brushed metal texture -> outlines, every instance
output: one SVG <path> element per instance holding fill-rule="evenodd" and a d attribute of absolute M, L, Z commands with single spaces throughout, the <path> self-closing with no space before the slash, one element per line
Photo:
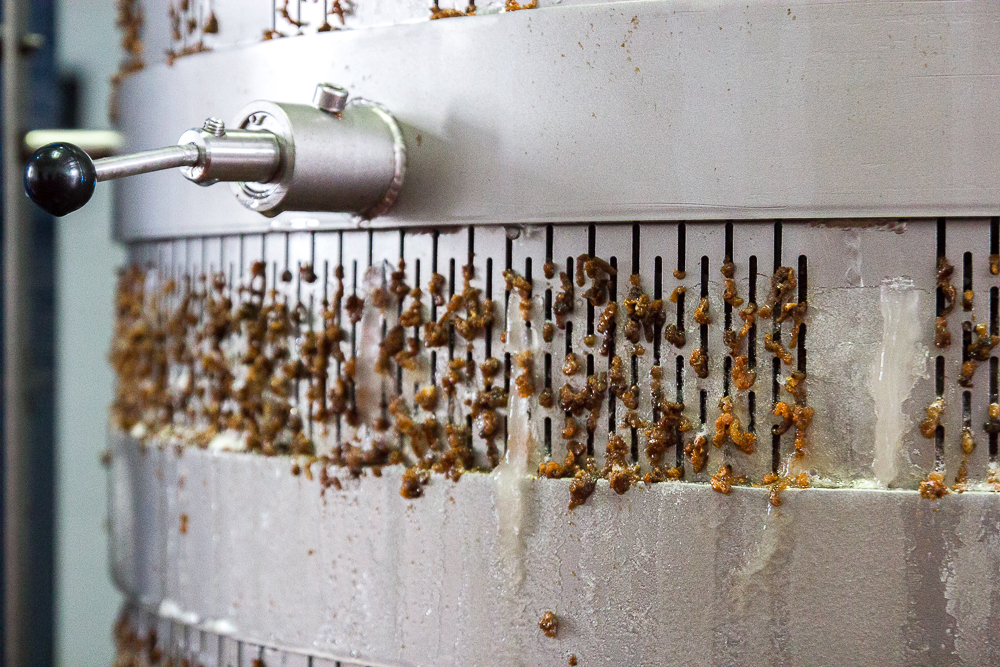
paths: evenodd
<path fill-rule="evenodd" d="M 137 535 L 137 540 L 118 540 L 116 560 L 133 573 L 127 581 L 117 569 L 116 580 L 133 604 L 175 624 L 161 639 L 177 659 L 198 653 L 205 630 L 235 642 L 246 663 L 265 652 L 384 665 L 564 665 L 571 653 L 583 664 L 837 664 L 841 665 L 998 664 L 1000 645 L 995 629 L 1000 619 L 1000 494 L 970 492 L 931 503 L 912 491 L 804 489 L 787 491 L 781 508 L 769 507 L 765 489 L 738 488 L 726 497 L 701 484 L 663 483 L 618 496 L 602 481 L 588 505 L 566 512 L 567 480 L 531 480 L 519 549 L 509 551 L 497 520 L 496 481 L 490 475 L 468 473 L 457 484 L 435 477 L 421 498 L 411 502 L 399 496 L 399 467 L 385 468 L 382 477 L 343 478 L 343 490 L 322 489 L 315 463 L 312 478 L 291 475 L 291 459 L 145 446 L 119 434 L 113 444 L 113 497 L 141 492 L 148 497 L 130 513 L 114 512 L 113 535 Z M 560 618 L 558 637 L 546 638 L 536 625 L 546 610 Z M 523 579 L 510 578 L 512 560 L 523 564 Z M 161 518 L 145 524 L 149 510 Z"/>
<path fill-rule="evenodd" d="M 155 64 L 127 79 L 122 89 L 122 123 L 130 151 L 173 143 L 182 127 L 212 114 L 230 120 L 249 99 L 307 103 L 317 81 L 330 81 L 385 105 L 399 120 L 408 149 L 408 177 L 394 210 L 370 224 L 380 227 L 542 222 L 845 217 L 990 216 L 1000 211 L 1000 139 L 995 122 L 1000 113 L 998 16 L 990 2 L 936 3 L 679 3 L 659 1 L 570 6 L 337 32 L 275 40 L 181 58 L 171 67 Z M 153 174 L 132 179 L 118 188 L 117 236 L 122 240 L 289 229 L 351 227 L 347 216 L 286 213 L 270 221 L 243 209 L 223 188 L 194 189 L 177 174 Z"/>

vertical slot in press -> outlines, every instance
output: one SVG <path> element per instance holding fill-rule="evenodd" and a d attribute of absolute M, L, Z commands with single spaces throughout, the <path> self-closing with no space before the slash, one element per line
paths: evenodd
<path fill-rule="evenodd" d="M 504 388 L 505 394 L 509 396 L 510 391 L 511 369 L 511 356 L 509 352 L 504 352 Z M 503 418 L 504 432 L 504 453 L 506 453 L 509 431 L 509 417 L 505 414 Z"/>
<path fill-rule="evenodd" d="M 700 292 L 700 298 L 704 299 L 708 297 L 709 283 L 709 258 L 706 256 L 702 256 L 701 261 Z M 708 325 L 702 324 L 700 327 L 700 344 L 707 356 L 708 352 Z"/>
<path fill-rule="evenodd" d="M 749 260 L 749 269 L 748 304 L 757 305 L 757 255 L 752 255 Z M 749 330 L 747 340 L 747 347 L 748 365 L 751 371 L 756 371 L 757 355 L 757 349 L 756 331 L 757 327 L 755 319 Z M 753 412 L 751 412 L 751 419 L 753 419 Z"/>
<path fill-rule="evenodd" d="M 455 296 L 456 286 L 455 280 L 456 276 L 456 262 L 455 258 L 449 258 L 449 271 L 448 280 L 449 298 Z M 454 359 L 455 343 L 456 334 L 453 322 L 448 321 L 448 358 L 450 362 Z"/>
<path fill-rule="evenodd" d="M 505 262 L 504 266 L 507 271 L 512 270 L 513 248 L 513 241 L 508 234 L 505 237 Z M 510 290 L 509 288 L 505 288 L 504 297 L 505 321 L 509 321 Z"/>
<path fill-rule="evenodd" d="M 945 360 L 944 356 L 938 355 L 935 361 L 935 384 L 936 393 L 939 398 L 943 397 L 945 388 Z M 937 468 L 942 468 L 944 461 L 944 439 L 945 433 L 943 425 L 938 424 L 935 431 L 935 460 Z"/>
<path fill-rule="evenodd" d="M 806 255 L 800 255 L 798 259 L 798 271 L 799 275 L 798 288 L 798 299 L 799 303 L 806 303 L 808 299 L 808 263 Z M 804 323 L 800 325 L 797 346 L 797 369 L 803 373 L 807 373 L 807 345 L 806 343 L 807 325 Z"/>
<path fill-rule="evenodd" d="M 998 312 L 998 305 L 1000 305 L 1000 290 L 996 287 L 992 287 L 990 291 L 990 335 L 996 335 L 1000 334 L 1000 312 Z"/>
<path fill-rule="evenodd" d="M 686 225 L 684 222 L 680 222 L 677 227 L 677 261 L 676 270 L 680 273 L 686 272 Z"/>
<path fill-rule="evenodd" d="M 939 260 L 945 257 L 946 249 L 946 228 L 944 218 L 939 218 L 937 222 L 936 243 L 936 255 Z M 943 315 L 945 304 L 944 292 L 939 285 L 936 289 L 936 315 L 939 317 Z"/>
<path fill-rule="evenodd" d="M 614 393 L 609 391 L 608 396 L 609 405 L 608 426 L 609 435 L 617 432 L 616 417 L 616 397 Z M 616 354 L 616 336 L 617 324 L 608 332 L 609 346 L 608 360 L 609 368 L 612 360 Z M 611 277 L 609 292 L 609 297 L 610 301 L 617 301 L 617 274 Z M 617 270 L 618 266 L 617 257 L 612 255 L 609 264 Z M 592 333 L 592 319 L 588 317 L 588 334 Z M 588 315 L 593 311 L 592 306 L 588 310 Z M 618 318 L 622 318 L 621 313 Z"/>
<path fill-rule="evenodd" d="M 808 285 L 808 261 L 806 255 L 800 255 L 798 258 L 798 293 L 797 298 L 800 303 L 807 301 Z"/>
<path fill-rule="evenodd" d="M 639 274 L 640 256 L 640 224 L 634 223 L 632 227 L 632 274 Z"/>
<path fill-rule="evenodd" d="M 973 261 L 972 252 L 966 251 L 963 255 L 963 292 L 973 290 Z"/>
<path fill-rule="evenodd" d="M 772 409 L 779 402 L 780 386 L 780 370 L 781 360 L 775 356 L 772 360 Z M 771 469 L 776 475 L 780 466 L 781 454 L 781 436 L 772 430 L 772 462 Z"/>
<path fill-rule="evenodd" d="M 432 273 L 438 273 L 439 241 L 439 232 L 434 231 L 432 235 L 432 240 L 431 267 Z M 430 300 L 431 320 L 437 321 L 437 307 L 432 297 Z"/>
<path fill-rule="evenodd" d="M 990 254 L 995 255 L 1000 255 L 1000 217 L 992 217 L 990 221 Z"/>
<path fill-rule="evenodd" d="M 357 353 L 357 324 L 352 321 L 351 326 L 351 347 L 352 357 L 356 357 Z M 358 264 L 357 260 L 352 260 L 352 295 L 356 297 L 357 295 L 357 284 Z"/>
<path fill-rule="evenodd" d="M 990 403 L 994 404 L 998 402 L 998 371 L 1000 371 L 997 357 L 994 356 L 990 358 Z M 989 455 L 991 461 L 996 461 L 998 451 L 998 433 L 994 431 L 989 433 Z"/>
<path fill-rule="evenodd" d="M 782 261 L 782 224 L 781 220 L 775 220 L 773 228 L 773 272 L 776 272 L 781 267 Z"/>
<path fill-rule="evenodd" d="M 524 272 L 524 276 L 528 284 L 531 285 L 533 284 L 532 266 L 532 261 L 530 257 L 525 258 Z M 525 320 L 525 325 L 528 329 L 532 329 L 532 324 L 531 319 Z"/>
<path fill-rule="evenodd" d="M 726 396 L 730 396 L 730 377 L 732 370 L 732 359 L 728 354 L 724 356 L 723 395 Z"/>
<path fill-rule="evenodd" d="M 727 221 L 725 227 L 724 255 L 726 261 L 733 261 L 734 254 L 734 229 L 732 221 Z M 724 302 L 724 327 L 727 331 L 732 328 L 732 307 L 730 303 Z"/>
<path fill-rule="evenodd" d="M 400 229 L 399 236 L 399 259 L 405 262 L 405 231 Z M 404 298 L 399 298 L 397 301 L 397 317 L 401 316 L 403 311 L 403 304 Z M 393 266 L 393 270 L 397 269 Z"/>
<path fill-rule="evenodd" d="M 632 225 L 631 270 L 631 275 L 640 275 L 640 225 L 636 223 Z M 630 429 L 631 458 L 633 462 L 638 462 L 638 429 L 633 425 Z M 638 384 L 638 358 L 635 354 L 631 354 L 631 386 L 636 387 Z M 615 298 L 617 301 L 617 280 L 616 283 L 616 294 Z"/>
<path fill-rule="evenodd" d="M 466 269 L 464 266 L 462 271 L 463 279 L 463 285 L 466 285 L 465 276 L 467 275 L 470 282 L 474 279 L 475 273 L 475 227 L 470 225 L 468 228 Z M 468 442 L 471 449 L 473 440 L 472 417 L 470 413 L 466 418 L 467 424 Z M 474 368 L 473 357 L 473 348 L 470 344 L 467 349 L 466 358 L 467 364 L 467 368 Z"/>
<path fill-rule="evenodd" d="M 684 404 L 684 359 L 683 355 L 677 355 L 675 361 L 675 401 L 679 404 Z M 675 449 L 675 465 L 679 468 L 683 465 L 683 448 L 678 438 L 678 444 Z"/>
<path fill-rule="evenodd" d="M 990 291 L 990 335 L 997 336 L 1000 323 L 998 313 L 998 301 L 1000 301 L 1000 290 L 996 287 L 992 287 Z M 998 360 L 997 356 L 991 356 L 989 363 L 989 396 L 990 404 L 996 404 L 998 400 Z M 988 432 L 989 444 L 989 456 L 991 462 L 996 460 L 998 447 L 998 434 L 991 427 Z M 991 244 L 995 243 L 996 237 L 996 217 L 991 222 Z"/>
<path fill-rule="evenodd" d="M 654 291 L 653 300 L 662 302 L 662 256 L 656 256 L 654 260 Z M 658 320 L 654 330 L 653 353 L 654 365 L 660 366 L 661 361 L 660 357 L 661 351 L 662 325 Z"/>
<path fill-rule="evenodd" d="M 487 258 L 486 265 L 485 286 L 486 300 L 491 301 L 493 297 L 493 262 L 492 258 Z M 492 358 L 493 323 L 491 322 L 486 326 L 485 337 L 485 358 Z"/>
<path fill-rule="evenodd" d="M 588 454 L 592 456 L 594 451 L 594 429 L 588 428 L 587 442 Z M 587 353 L 587 374 L 588 378 L 594 374 L 594 359 L 593 354 Z"/>
<path fill-rule="evenodd" d="M 594 335 L 594 306 L 588 298 L 586 305 L 587 320 L 586 335 Z M 596 256 L 596 226 L 592 224 L 588 226 L 588 253 L 590 257 Z M 617 276 L 612 276 L 611 280 L 612 288 L 616 288 L 617 284 Z M 617 271 L 617 262 L 616 258 L 612 257 L 610 263 Z M 612 300 L 616 299 L 613 295 Z"/>
<path fill-rule="evenodd" d="M 636 427 L 632 426 L 630 429 L 632 462 L 638 462 L 638 432 Z M 638 357 L 632 354 L 631 359 L 631 386 L 636 387 L 638 383 Z"/>

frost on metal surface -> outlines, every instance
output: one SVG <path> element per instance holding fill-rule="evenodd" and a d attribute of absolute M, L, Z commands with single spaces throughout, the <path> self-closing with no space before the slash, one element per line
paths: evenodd
<path fill-rule="evenodd" d="M 920 296 L 912 281 L 904 279 L 885 280 L 880 287 L 880 303 L 883 322 L 883 330 L 877 370 L 873 374 L 871 392 L 875 399 L 876 420 L 873 469 L 875 479 L 881 486 L 888 486 L 896 479 L 902 461 L 908 462 L 907 454 L 903 449 L 903 433 L 912 428 L 912 421 L 904 415 L 902 408 L 917 380 L 925 371 L 927 353 L 922 344 L 920 331 L 921 327 Z"/>
<path fill-rule="evenodd" d="M 407 500 L 397 494 L 402 468 L 395 465 L 357 479 L 338 471 L 343 487 L 323 489 L 318 462 L 310 464 L 311 474 L 292 475 L 287 459 L 198 450 L 158 449 L 124 437 L 116 443 L 111 464 L 126 484 L 114 490 L 142 497 L 130 513 L 116 518 L 114 532 L 140 526 L 120 561 L 130 578 L 117 580 L 130 601 L 135 635 L 148 641 L 148 623 L 170 622 L 157 636 L 165 655 L 181 660 L 223 631 L 245 657 L 266 650 L 366 665 L 434 665 L 561 664 L 574 653 L 582 664 L 734 664 L 753 656 L 754 664 L 997 664 L 997 573 L 1000 569 L 1000 495 L 968 491 L 930 504 L 913 491 L 789 488 L 780 507 L 769 506 L 765 489 L 737 488 L 727 497 L 698 484 L 663 483 L 620 496 L 601 481 L 589 503 L 566 520 L 566 480 L 529 480 L 521 559 L 524 581 L 512 598 L 506 562 L 501 556 L 496 483 L 486 474 L 470 473 L 457 483 L 430 484 L 421 499 Z M 546 637 L 537 624 L 544 611 L 553 611 L 560 620 L 557 638 Z M 181 513 L 188 515 L 188 532 L 178 530 Z"/>
<path fill-rule="evenodd" d="M 509 393 L 507 407 L 507 444 L 505 456 L 491 472 L 496 484 L 496 506 L 498 518 L 500 557 L 505 566 L 506 585 L 503 590 L 510 597 L 514 598 L 523 583 L 525 561 L 523 532 L 526 528 L 527 508 L 528 478 L 536 472 L 540 455 L 538 432 L 538 419 L 532 419 L 533 408 L 530 394 L 522 396 L 516 388 Z M 517 308 L 507 307 L 506 329 L 507 349 L 511 355 L 536 355 L 539 349 L 533 328 L 529 326 Z M 520 308 L 521 300 L 515 291 L 509 298 Z"/>

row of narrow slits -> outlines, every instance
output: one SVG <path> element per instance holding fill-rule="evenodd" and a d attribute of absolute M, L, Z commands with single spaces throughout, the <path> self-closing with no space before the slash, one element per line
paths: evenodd
<path fill-rule="evenodd" d="M 975 290 L 974 256 L 970 250 L 962 254 L 960 266 L 956 266 L 956 272 L 961 271 L 961 289 L 956 310 L 961 310 L 962 294 Z M 988 322 L 990 336 L 1000 335 L 1000 289 L 992 285 L 989 290 Z M 977 420 L 985 416 L 973 414 L 973 391 L 967 388 L 962 391 L 962 426 L 967 429 L 975 429 Z M 943 399 L 946 393 L 946 356 L 939 352 L 935 358 L 934 374 L 936 396 Z M 958 434 L 947 434 L 944 425 L 938 424 L 935 430 L 935 460 L 938 468 L 944 468 L 946 460 L 946 438 Z M 995 405 L 998 401 L 998 359 L 996 355 L 991 355 L 988 368 L 989 402 Z M 939 259 L 947 258 L 947 235 L 948 223 L 943 217 L 937 220 L 937 235 L 936 254 Z M 989 251 L 992 256 L 1000 256 L 1000 218 L 994 216 L 990 221 L 989 241 L 990 247 Z M 961 359 L 963 363 L 970 361 L 969 350 L 974 333 L 964 326 L 961 335 Z M 998 453 L 998 432 L 987 432 L 989 460 L 995 463 Z M 945 299 L 940 285 L 936 293 L 936 316 L 944 315 Z M 962 320 L 974 325 L 974 317 L 967 315 Z M 955 224 L 968 224 L 958 220 Z"/>
<path fill-rule="evenodd" d="M 247 281 L 251 262 L 263 258 L 267 260 L 268 285 L 280 288 L 293 301 L 300 298 L 317 320 L 320 299 L 332 299 L 334 269 L 342 265 L 345 273 L 345 295 L 363 296 L 362 277 L 379 255 L 390 254 L 384 244 L 398 243 L 398 257 L 406 257 L 411 287 L 418 286 L 425 292 L 424 306 L 435 321 L 439 311 L 427 294 L 431 272 L 446 276 L 448 297 L 461 288 L 461 265 L 470 261 L 477 267 L 477 279 L 486 299 L 502 298 L 497 305 L 497 322 L 485 335 L 483 357 L 494 356 L 497 335 L 502 329 L 510 294 L 495 288 L 503 283 L 494 261 L 496 228 L 478 228 L 480 237 L 490 233 L 489 243 L 477 248 L 477 227 L 458 231 L 467 238 L 466 252 L 441 252 L 440 244 L 452 234 L 433 231 L 429 257 L 407 249 L 414 232 L 280 232 L 264 235 L 178 240 L 147 245 L 144 256 L 162 268 L 169 267 L 180 285 L 184 274 L 223 270 L 235 296 L 235 288 Z M 685 402 L 685 381 L 694 381 L 685 356 L 697 344 L 708 350 L 722 346 L 709 336 L 721 338 L 721 326 L 733 327 L 733 308 L 726 303 L 721 323 L 716 312 L 712 324 L 688 331 L 692 298 L 709 296 L 711 270 L 717 271 L 726 257 L 736 258 L 733 222 L 725 223 L 725 245 L 717 257 L 688 257 L 687 225 L 682 222 L 662 225 L 676 233 L 673 256 L 655 255 L 652 267 L 640 265 L 644 225 L 631 225 L 631 258 L 602 257 L 619 271 L 610 282 L 609 300 L 616 301 L 626 296 L 629 273 L 644 275 L 652 268 L 652 285 L 645 281 L 643 287 L 655 299 L 665 299 L 664 272 L 687 272 L 690 265 L 698 272 L 682 281 L 693 294 L 679 294 L 675 308 L 676 326 L 688 334 L 688 343 L 682 351 L 665 342 L 658 324 L 652 343 L 652 363 L 663 367 L 665 381 L 673 374 L 676 402 Z M 759 363 L 757 325 L 753 327 L 746 343 L 750 369 L 759 375 L 754 387 L 746 395 L 750 432 L 767 431 L 758 424 L 771 424 L 770 411 L 780 398 L 781 361 L 773 358 L 770 371 Z M 595 335 L 596 308 L 585 300 L 566 324 L 565 352 L 585 353 L 586 376 L 606 370 L 610 360 L 590 351 L 574 349 L 574 326 L 585 327 L 586 335 Z M 760 267 L 755 254 L 748 259 L 749 293 L 739 295 L 754 304 L 766 294 L 768 271 L 782 266 L 782 222 L 773 222 L 773 267 Z M 558 270 L 574 275 L 574 256 L 555 257 L 556 236 L 567 231 L 567 227 L 545 226 L 544 262 L 556 262 Z M 514 266 L 515 234 L 505 234 L 503 266 L 520 271 L 528 280 L 540 280 L 540 270 L 532 264 L 543 257 L 525 257 L 521 266 Z M 439 355 L 446 354 L 449 361 L 457 354 L 473 355 L 457 347 L 453 329 L 446 349 L 430 349 L 430 384 L 439 385 Z M 686 412 L 698 428 L 709 420 L 709 400 L 719 400 L 703 389 L 697 395 L 698 405 L 686 405 Z M 545 351 L 541 371 L 543 386 L 557 392 L 552 351 Z M 544 416 L 544 453 L 553 454 L 556 407 Z M 617 399 L 613 392 L 607 392 L 607 434 L 619 432 Z M 358 354 L 358 326 L 342 314 L 341 323 L 350 328 L 344 351 L 349 358 Z M 797 257 L 798 300 L 807 298 L 807 260 L 804 255 Z M 771 470 L 777 470 L 782 457 L 782 435 L 771 435 Z M 585 225 L 588 255 L 598 256 L 598 225 Z M 640 434 L 633 428 L 623 435 L 630 445 L 632 462 L 640 461 Z M 803 324 L 797 353 L 796 368 L 806 372 L 806 332 Z M 305 285 L 297 269 L 308 262 L 319 277 L 314 287 Z M 622 357 L 630 369 L 632 385 L 648 380 L 639 376 L 639 357 Z M 511 377 L 516 374 L 509 352 L 504 355 L 504 389 L 510 391 Z M 762 416 L 757 396 L 770 376 L 769 407 Z M 545 286 L 543 319 L 552 321 L 553 289 Z M 587 452 L 601 456 L 604 444 L 587 433 Z M 726 356 L 723 395 L 730 395 L 731 358 Z M 338 439 L 344 438 L 346 425 L 339 416 L 331 427 Z M 325 253 L 323 238 L 336 237 L 336 257 Z M 395 394 L 404 394 L 402 369 L 396 369 Z M 612 355 L 629 353 L 611 334 Z M 676 466 L 683 466 L 683 450 L 679 446 L 674 453 Z M 285 269 L 292 273 L 292 284 L 280 282 Z M 340 361 L 331 366 L 331 377 L 342 372 Z M 774 323 L 772 334 L 779 341 L 782 327 Z M 308 434 L 314 437 L 318 429 L 308 420 Z M 383 387 L 383 411 L 388 403 L 388 389 Z M 407 335 L 423 336 L 419 327 Z M 767 439 L 758 437 L 758 451 Z M 995 435 L 991 442 L 991 453 L 995 453 Z M 994 371 L 992 393 L 996 393 Z M 759 285 L 758 274 L 766 280 Z M 308 408 L 303 398 L 299 406 Z M 383 323 L 383 336 L 389 324 Z"/>

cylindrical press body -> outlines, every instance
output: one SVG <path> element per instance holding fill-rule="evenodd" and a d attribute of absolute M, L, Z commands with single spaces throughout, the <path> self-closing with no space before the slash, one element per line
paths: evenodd
<path fill-rule="evenodd" d="M 267 130 L 278 139 L 280 167 L 263 182 L 233 184 L 248 211 L 223 188 L 195 188 L 172 173 L 122 182 L 116 229 L 129 248 L 112 348 L 118 374 L 110 468 L 112 573 L 127 602 L 118 664 L 172 664 L 372 667 L 534 665 L 1000 665 L 1000 124 L 1000 17 L 995 2 L 758 2 L 521 0 L 466 3 L 355 2 L 344 15 L 328 14 L 334 2 L 211 1 L 142 0 L 151 11 L 143 37 L 149 60 L 203 41 L 208 51 L 145 66 L 122 82 L 122 128 L 137 146 L 174 141 L 176 119 L 224 113 L 235 130 Z M 365 99 L 378 100 L 395 114 L 406 142 L 406 194 L 386 215 L 358 224 L 394 196 L 403 169 L 396 125 Z M 172 34 L 167 12 L 196 19 L 211 5 L 218 32 Z"/>
<path fill-rule="evenodd" d="M 242 129 L 271 131 L 280 138 L 282 163 L 277 180 L 266 183 L 235 183 L 231 186 L 242 204 L 270 218 L 284 211 L 347 211 L 369 218 L 384 212 L 395 200 L 402 182 L 405 156 L 401 133 L 390 115 L 375 105 L 360 101 L 349 104 L 341 114 L 331 113 L 306 105 L 257 101 L 244 108 L 235 124 Z"/>

